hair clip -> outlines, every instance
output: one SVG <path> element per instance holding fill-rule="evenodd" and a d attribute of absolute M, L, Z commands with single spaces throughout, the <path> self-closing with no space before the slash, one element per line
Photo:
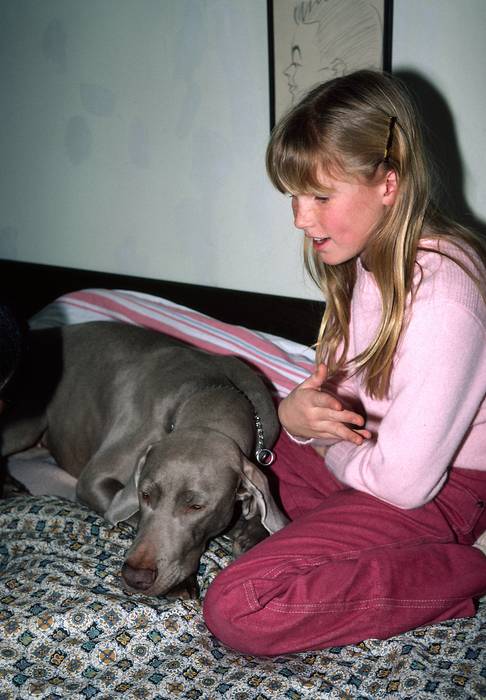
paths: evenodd
<path fill-rule="evenodd" d="M 388 162 L 391 148 L 393 143 L 394 127 L 398 117 L 393 116 L 389 118 L 388 132 L 388 136 L 386 146 L 384 152 L 383 158 L 384 162 Z"/>

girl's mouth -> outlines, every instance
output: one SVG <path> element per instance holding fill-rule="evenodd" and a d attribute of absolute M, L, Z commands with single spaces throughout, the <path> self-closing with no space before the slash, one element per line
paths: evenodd
<path fill-rule="evenodd" d="M 315 249 L 320 248 L 325 245 L 325 244 L 329 239 L 330 241 L 330 237 L 326 236 L 322 236 L 324 237 L 312 237 L 312 244 Z"/>

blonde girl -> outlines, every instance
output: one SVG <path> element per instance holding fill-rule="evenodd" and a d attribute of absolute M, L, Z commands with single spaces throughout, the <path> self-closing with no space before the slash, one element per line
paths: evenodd
<path fill-rule="evenodd" d="M 471 544 L 486 530 L 486 255 L 483 240 L 436 210 L 431 190 L 431 171 L 425 156 L 419 120 L 411 97 L 396 78 L 379 72 L 360 71 L 316 87 L 282 119 L 273 132 L 267 151 L 267 169 L 274 185 L 291 198 L 295 226 L 303 232 L 307 269 L 324 293 L 326 305 L 317 343 L 317 370 L 283 400 L 278 410 L 283 429 L 276 450 L 275 473 L 282 503 L 292 523 L 255 547 L 219 575 L 207 593 L 204 606 L 206 624 L 223 642 L 246 653 L 272 655 L 353 643 L 372 637 L 385 638 L 416 627 L 449 618 L 474 615 L 477 598 L 486 593 L 486 556 Z"/>

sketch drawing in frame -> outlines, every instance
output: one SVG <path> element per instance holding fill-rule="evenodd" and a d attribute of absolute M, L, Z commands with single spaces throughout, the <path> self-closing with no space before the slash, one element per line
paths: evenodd
<path fill-rule="evenodd" d="M 391 70 L 391 24 L 392 0 L 268 0 L 271 128 L 287 110 L 299 101 L 308 90 L 315 85 L 362 68 Z"/>

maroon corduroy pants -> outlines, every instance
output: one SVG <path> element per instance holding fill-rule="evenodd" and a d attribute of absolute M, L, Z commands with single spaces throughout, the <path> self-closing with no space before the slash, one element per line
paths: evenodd
<path fill-rule="evenodd" d="M 204 601 L 204 616 L 209 629 L 225 644 L 244 653 L 256 655 L 275 655 L 356 643 L 368 638 L 386 638 L 420 626 L 452 618 L 472 616 L 475 612 L 476 600 L 486 593 L 486 556 L 472 544 L 486 528 L 486 472 L 455 468 L 437 498 L 422 507 L 406 511 L 345 486 L 336 480 L 312 448 L 295 445 L 282 433 L 275 450 L 277 458 L 272 470 L 277 478 L 281 501 L 292 523 L 260 543 L 221 572 L 209 588 Z"/>

